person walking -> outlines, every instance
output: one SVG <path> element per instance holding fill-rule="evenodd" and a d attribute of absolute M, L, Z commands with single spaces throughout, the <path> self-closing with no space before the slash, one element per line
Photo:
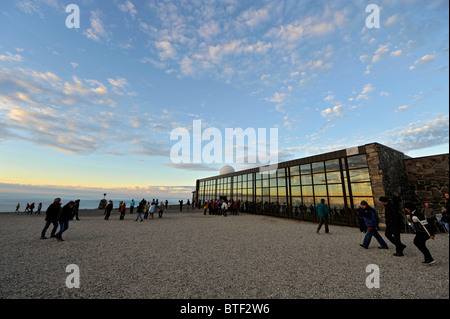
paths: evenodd
<path fill-rule="evenodd" d="M 426 241 L 430 238 L 434 240 L 435 234 L 432 228 L 428 223 L 425 216 L 420 212 L 417 211 L 415 206 L 409 203 L 405 205 L 405 210 L 407 213 L 407 219 L 413 222 L 416 230 L 416 235 L 413 242 L 414 244 L 424 256 L 425 260 L 421 263 L 429 265 L 436 263 L 426 245 Z"/>
<path fill-rule="evenodd" d="M 156 202 L 153 200 L 150 206 L 150 214 L 152 219 L 154 219 L 154 214 L 156 210 Z"/>
<path fill-rule="evenodd" d="M 47 229 L 49 228 L 50 224 L 53 224 L 53 229 L 52 229 L 50 238 L 56 238 L 56 232 L 58 225 L 58 216 L 61 209 L 61 198 L 56 198 L 52 204 L 47 208 L 45 221 L 46 221 L 45 225 L 41 233 L 41 239 L 47 239 L 47 237 L 45 237 Z"/>
<path fill-rule="evenodd" d="M 16 206 L 16 208 L 15 212 L 18 213 L 20 208 L 20 204 L 19 202 Z"/>
<path fill-rule="evenodd" d="M 135 203 L 134 199 L 132 199 L 130 203 L 130 214 L 133 214 Z"/>
<path fill-rule="evenodd" d="M 321 228 L 324 223 L 325 225 L 325 233 L 329 233 L 328 218 L 329 212 L 328 207 L 325 202 L 325 199 L 321 199 L 321 201 L 317 206 L 318 215 L 320 219 L 320 222 L 316 231 L 316 233 L 319 233 Z"/>
<path fill-rule="evenodd" d="M 222 211 L 222 215 L 225 217 L 227 217 L 228 205 L 227 201 L 225 200 L 224 200 L 221 206 Z"/>
<path fill-rule="evenodd" d="M 161 218 L 162 218 L 165 207 L 164 203 L 162 202 L 160 202 L 159 207 L 158 214 L 160 219 Z"/>
<path fill-rule="evenodd" d="M 73 210 L 74 203 L 75 202 L 71 201 L 65 205 L 60 211 L 57 219 L 59 223 L 60 229 L 58 233 L 56 235 L 57 240 L 60 241 L 64 241 L 62 238 L 62 234 L 69 229 L 69 220 L 72 214 Z"/>
<path fill-rule="evenodd" d="M 113 202 L 110 200 L 109 200 L 107 205 L 105 209 L 105 218 L 104 218 L 105 220 L 109 220 L 110 215 L 113 208 Z"/>
<path fill-rule="evenodd" d="M 367 231 L 362 244 L 359 245 L 368 250 L 372 237 L 374 237 L 378 241 L 381 246 L 379 246 L 379 249 L 388 249 L 388 246 L 381 236 L 378 232 L 379 228 L 379 220 L 376 212 L 366 201 L 362 201 L 358 210 L 358 215 L 362 216 L 364 220 L 367 227 Z"/>
<path fill-rule="evenodd" d="M 36 212 L 34 213 L 36 214 L 40 214 L 41 212 L 42 207 L 42 203 L 39 203 L 38 206 L 38 208 Z"/>
<path fill-rule="evenodd" d="M 119 209 L 120 213 L 120 218 L 118 219 L 123 220 L 126 212 L 126 204 L 127 203 L 123 202 Z"/>
<path fill-rule="evenodd" d="M 400 236 L 403 220 L 402 216 L 400 212 L 391 202 L 387 197 L 380 197 L 379 200 L 383 205 L 384 209 L 386 226 L 385 235 L 388 240 L 396 246 L 396 252 L 392 255 L 399 257 L 404 256 L 403 252 L 406 247 L 401 241 Z"/>
<path fill-rule="evenodd" d="M 422 209 L 422 213 L 425 217 L 428 223 L 435 233 L 435 215 L 436 215 L 433 208 L 432 208 L 428 202 L 427 201 L 424 205 L 424 208 Z"/>
<path fill-rule="evenodd" d="M 441 210 L 441 217 L 439 221 L 440 224 L 444 226 L 449 236 L 450 231 L 449 228 L 449 223 L 450 219 L 448 213 L 449 213 L 446 208 L 445 205 L 442 205 Z"/>
<path fill-rule="evenodd" d="M 71 221 L 75 216 L 76 220 L 80 220 L 78 215 L 79 211 L 80 199 L 77 199 L 74 203 L 73 211 Z"/>
<path fill-rule="evenodd" d="M 146 203 L 147 202 L 143 199 L 139 204 L 137 208 L 137 216 L 135 220 L 136 222 L 139 218 L 141 222 L 143 221 L 142 214 L 143 211 Z"/>

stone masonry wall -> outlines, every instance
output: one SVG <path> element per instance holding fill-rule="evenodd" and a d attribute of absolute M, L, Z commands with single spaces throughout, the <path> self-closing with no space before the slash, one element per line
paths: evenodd
<path fill-rule="evenodd" d="M 380 217 L 380 225 L 384 227 L 384 207 L 378 200 L 381 196 L 385 196 L 391 199 L 395 196 L 401 197 L 403 200 L 407 192 L 408 182 L 405 166 L 405 156 L 403 153 L 377 143 L 365 145 L 369 167 L 369 171 L 371 179 L 375 208 Z"/>
<path fill-rule="evenodd" d="M 407 193 L 412 202 L 419 208 L 423 207 L 424 203 L 427 202 L 436 210 L 440 210 L 440 203 L 443 202 L 443 195 L 449 192 L 449 154 L 442 154 L 444 155 L 439 155 L 417 158 L 406 159 L 405 164 L 408 180 L 408 188 Z"/>

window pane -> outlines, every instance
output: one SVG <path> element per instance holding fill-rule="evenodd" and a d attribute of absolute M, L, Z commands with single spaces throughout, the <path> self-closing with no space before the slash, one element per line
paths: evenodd
<path fill-rule="evenodd" d="M 263 193 L 262 191 L 263 197 L 268 197 L 269 195 L 269 188 L 263 188 Z"/>
<path fill-rule="evenodd" d="M 341 174 L 338 170 L 338 172 L 327 173 L 327 182 L 330 183 L 340 183 L 341 181 Z"/>
<path fill-rule="evenodd" d="M 304 216 L 305 219 L 316 219 L 316 214 L 315 207 L 314 198 L 310 197 L 303 197 Z"/>
<path fill-rule="evenodd" d="M 350 180 L 351 182 L 370 181 L 370 179 L 369 172 L 367 168 L 362 168 L 364 169 L 360 169 L 350 170 L 349 172 L 350 176 Z"/>
<path fill-rule="evenodd" d="M 343 196 L 343 191 L 342 184 L 328 184 L 328 195 L 331 196 Z"/>
<path fill-rule="evenodd" d="M 291 176 L 295 175 L 299 175 L 299 166 L 294 166 L 289 168 L 290 170 L 290 174 Z"/>
<path fill-rule="evenodd" d="M 302 192 L 303 196 L 313 196 L 313 190 L 312 186 L 302 186 Z"/>
<path fill-rule="evenodd" d="M 265 187 L 269 187 L 269 180 L 262 180 L 262 186 Z"/>
<path fill-rule="evenodd" d="M 301 203 L 302 205 L 301 198 L 299 197 L 292 197 L 292 210 L 294 218 L 299 218 L 303 217 L 303 215 L 301 211 Z"/>
<path fill-rule="evenodd" d="M 327 189 L 326 185 L 315 185 L 314 188 L 314 192 L 316 197 L 326 197 L 327 195 Z"/>
<path fill-rule="evenodd" d="M 301 181 L 302 185 L 311 185 L 312 183 L 312 177 L 309 175 L 302 175 L 301 177 Z"/>
<path fill-rule="evenodd" d="M 360 206 L 361 201 L 366 201 L 370 206 L 374 207 L 374 202 L 372 197 L 353 197 L 353 204 L 355 209 L 359 208 Z"/>
<path fill-rule="evenodd" d="M 278 186 L 284 186 L 286 185 L 286 181 L 285 177 L 281 177 L 283 178 L 278 178 Z M 272 184 L 271 185 L 272 187 Z"/>
<path fill-rule="evenodd" d="M 293 176 L 295 177 L 291 177 L 291 186 L 295 186 L 300 185 L 300 177 L 298 176 Z"/>
<path fill-rule="evenodd" d="M 277 179 L 275 178 L 271 179 L 270 180 L 270 187 L 276 187 L 277 185 Z"/>
<path fill-rule="evenodd" d="M 321 173 L 325 171 L 324 168 L 324 162 L 316 162 L 318 163 L 313 163 L 312 165 L 312 169 L 313 173 Z"/>
<path fill-rule="evenodd" d="M 367 196 L 371 197 L 372 195 L 372 191 L 371 184 L 369 183 L 351 183 L 352 191 L 353 196 Z"/>
<path fill-rule="evenodd" d="M 285 175 L 285 170 L 284 168 L 280 168 L 279 170 L 278 168 L 278 177 L 284 177 Z"/>
<path fill-rule="evenodd" d="M 366 155 L 364 154 L 365 155 L 361 155 L 349 157 L 347 158 L 349 169 L 359 168 L 361 167 L 365 167 L 369 166 L 367 164 Z"/>
<path fill-rule="evenodd" d="M 300 168 L 301 174 L 310 174 L 311 172 L 311 168 L 310 164 L 304 164 L 306 165 L 301 165 Z"/>
<path fill-rule="evenodd" d="M 338 171 L 340 170 L 339 159 L 335 159 L 335 160 L 326 161 L 325 164 L 327 172 L 334 171 Z"/>
<path fill-rule="evenodd" d="M 281 196 L 286 197 L 286 187 L 284 186 L 278 186 L 278 196 L 281 197 Z"/>
<path fill-rule="evenodd" d="M 277 188 L 275 187 L 276 188 L 271 187 L 270 190 L 270 195 L 273 196 L 277 196 Z"/>
<path fill-rule="evenodd" d="M 331 218 L 333 222 L 346 222 L 346 215 L 344 199 L 339 197 L 335 198 L 331 197 L 329 200 L 329 206 L 330 210 Z"/>
<path fill-rule="evenodd" d="M 315 174 L 313 175 L 314 180 L 314 184 L 324 184 L 326 183 L 325 174 L 326 173 L 321 173 L 319 174 Z"/>
<path fill-rule="evenodd" d="M 291 196 L 301 196 L 301 191 L 300 187 L 296 186 L 292 186 L 294 187 L 291 187 Z"/>

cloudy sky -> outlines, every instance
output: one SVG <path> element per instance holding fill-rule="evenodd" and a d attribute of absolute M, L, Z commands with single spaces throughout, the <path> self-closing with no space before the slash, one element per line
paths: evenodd
<path fill-rule="evenodd" d="M 66 28 L 68 0 L 1 0 L 0 6 L 0 191 L 15 192 L 31 187 L 36 191 L 63 188 L 94 193 L 112 190 L 119 192 L 157 194 L 170 192 L 188 198 L 196 179 L 216 175 L 224 164 L 188 163 L 179 166 L 170 159 L 170 151 L 176 142 L 170 140 L 170 133 L 177 128 L 185 128 L 192 132 L 193 120 L 201 120 L 203 129 L 214 127 L 225 133 L 225 128 L 278 128 L 279 161 L 304 157 L 377 141 L 414 157 L 445 153 L 449 150 L 448 86 L 449 10 L 447 0 L 312 1 L 302 0 L 180 0 L 168 1 L 146 0 L 72 0 L 80 8 L 80 28 Z M 366 28 L 366 5 L 374 3 L 380 8 L 380 28 Z M 236 170 L 249 165 L 234 164 Z"/>

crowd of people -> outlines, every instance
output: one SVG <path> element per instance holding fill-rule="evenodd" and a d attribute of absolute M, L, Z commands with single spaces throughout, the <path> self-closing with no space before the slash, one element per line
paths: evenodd
<path fill-rule="evenodd" d="M 394 245 L 396 251 L 393 255 L 397 257 L 403 257 L 406 246 L 401 240 L 402 229 L 406 224 L 415 235 L 413 243 L 424 256 L 423 264 L 434 264 L 435 260 L 426 246 L 427 240 L 435 238 L 436 229 L 436 222 L 442 225 L 448 236 L 449 230 L 449 207 L 450 203 L 449 194 L 444 194 L 444 201 L 441 205 L 440 213 L 436 213 L 429 203 L 425 203 L 420 211 L 414 204 L 406 203 L 402 209 L 398 197 L 391 200 L 386 197 L 378 198 L 384 208 L 385 226 L 385 238 Z M 45 225 L 41 233 L 41 239 L 46 239 L 46 233 L 49 227 L 53 224 L 50 237 L 55 238 L 59 241 L 63 241 L 62 234 L 69 229 L 69 220 L 79 219 L 78 213 L 80 200 L 72 201 L 61 207 L 61 198 L 56 198 L 46 211 Z M 368 249 L 372 238 L 376 239 L 379 244 L 379 249 L 389 249 L 388 245 L 379 232 L 380 228 L 380 220 L 377 211 L 364 200 L 360 202 L 357 212 L 360 223 L 360 231 L 365 234 L 361 247 Z M 203 202 L 196 201 L 191 203 L 188 199 L 186 203 L 188 212 L 196 207 L 199 209 L 203 208 L 203 214 L 226 216 L 229 214 L 238 215 L 240 211 L 245 211 L 247 203 L 240 201 L 230 201 L 224 198 L 216 200 L 210 200 Z M 158 212 L 158 217 L 162 219 L 164 211 L 168 208 L 168 201 L 163 202 L 156 199 L 149 201 L 142 199 L 136 207 L 137 216 L 134 221 L 149 219 L 155 219 L 154 215 Z M 316 232 L 319 233 L 323 225 L 325 226 L 325 233 L 329 233 L 329 210 L 324 198 L 317 204 L 317 211 L 319 222 Z M 109 200 L 104 211 L 104 220 L 109 220 L 113 208 L 113 201 Z M 124 219 L 127 207 L 124 201 L 119 202 L 120 221 Z M 136 204 L 134 199 L 130 201 L 129 214 L 133 214 Z M 27 204 L 26 214 L 33 214 L 34 204 Z M 43 204 L 39 204 L 36 214 L 40 213 Z M 179 200 L 181 212 L 183 208 L 183 201 Z M 20 204 L 18 204 L 16 211 L 20 209 Z"/>
<path fill-rule="evenodd" d="M 401 241 L 401 234 L 403 226 L 407 224 L 415 235 L 413 243 L 424 256 L 423 264 L 432 265 L 435 261 L 426 245 L 427 240 L 431 239 L 434 240 L 436 231 L 436 221 L 443 226 L 449 237 L 449 217 L 448 215 L 450 202 L 448 192 L 444 196 L 445 202 L 441 203 L 441 207 L 440 214 L 436 214 L 429 203 L 425 203 L 423 209 L 419 210 L 413 203 L 406 203 L 403 208 L 400 207 L 398 198 L 391 200 L 383 196 L 378 199 L 383 204 L 386 228 L 385 229 L 385 238 L 394 245 L 396 251 L 393 255 L 397 257 L 404 257 L 404 251 L 407 246 Z M 362 200 L 358 209 L 358 217 L 360 220 L 360 229 L 365 235 L 361 247 L 368 249 L 373 236 L 379 242 L 379 249 L 389 249 L 388 245 L 379 232 L 380 228 L 379 224 L 380 222 L 378 214 L 367 202 Z M 323 224 L 325 224 L 325 232 L 329 234 L 328 221 L 328 209 L 323 198 L 317 208 L 320 221 L 317 231 L 318 234 Z"/>

